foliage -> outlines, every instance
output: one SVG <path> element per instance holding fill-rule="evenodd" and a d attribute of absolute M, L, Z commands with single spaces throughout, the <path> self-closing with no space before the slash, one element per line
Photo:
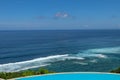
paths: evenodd
<path fill-rule="evenodd" d="M 113 73 L 120 73 L 120 67 L 116 69 L 111 71 Z"/>
<path fill-rule="evenodd" d="M 51 71 L 46 70 L 48 69 L 41 68 L 35 71 L 36 70 L 29 70 L 18 72 L 11 72 L 5 73 L 7 72 L 1 72 L 0 74 L 0 78 L 7 79 L 15 78 L 20 77 L 22 77 L 34 75 L 46 74 L 51 73 L 55 73 Z"/>
<path fill-rule="evenodd" d="M 40 74 L 48 74 L 50 72 L 46 69 L 42 68 L 39 69 Z"/>

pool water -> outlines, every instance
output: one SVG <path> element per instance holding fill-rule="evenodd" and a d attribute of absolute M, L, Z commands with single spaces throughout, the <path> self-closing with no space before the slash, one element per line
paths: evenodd
<path fill-rule="evenodd" d="M 120 80 L 120 75 L 118 74 L 113 74 L 99 73 L 63 73 L 59 74 L 53 74 L 38 76 L 29 77 L 17 79 L 15 80 Z"/>

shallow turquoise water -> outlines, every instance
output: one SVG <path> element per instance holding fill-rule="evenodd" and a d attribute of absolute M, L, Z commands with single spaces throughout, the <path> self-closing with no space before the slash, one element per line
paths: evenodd
<path fill-rule="evenodd" d="M 65 74 L 55 74 L 51 75 L 37 76 L 29 77 L 18 79 L 15 80 L 120 80 L 120 75 L 112 74 L 107 74 L 103 73 L 105 74 L 91 73 L 67 73 Z"/>

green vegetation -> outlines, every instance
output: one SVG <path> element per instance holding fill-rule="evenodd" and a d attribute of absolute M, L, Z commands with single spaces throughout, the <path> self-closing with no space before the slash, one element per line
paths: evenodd
<path fill-rule="evenodd" d="M 20 77 L 22 77 L 34 75 L 39 75 L 43 74 L 54 73 L 54 72 L 46 70 L 48 69 L 41 68 L 35 71 L 36 70 L 29 70 L 18 72 L 8 72 L 10 73 L 2 72 L 0 74 L 0 78 L 7 79 L 15 78 Z"/>
<path fill-rule="evenodd" d="M 52 71 L 48 71 L 47 69 L 41 68 L 37 70 L 27 70 L 19 72 L 7 72 L 9 73 L 5 72 L 0 72 L 0 78 L 2 78 L 6 80 L 8 79 L 20 77 L 30 76 L 35 75 L 39 75 L 51 73 L 55 73 Z M 120 73 L 120 67 L 118 68 L 109 72 L 113 73 Z"/>
<path fill-rule="evenodd" d="M 111 71 L 113 73 L 120 73 L 120 67 L 116 69 Z"/>

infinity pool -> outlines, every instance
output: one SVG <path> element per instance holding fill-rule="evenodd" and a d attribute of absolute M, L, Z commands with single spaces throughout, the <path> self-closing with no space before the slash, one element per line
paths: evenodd
<path fill-rule="evenodd" d="M 39 76 L 35 76 L 23 78 L 15 79 L 18 80 L 120 80 L 120 75 L 118 74 L 113 74 L 99 73 L 60 73 L 56 74 L 51 74 Z"/>

